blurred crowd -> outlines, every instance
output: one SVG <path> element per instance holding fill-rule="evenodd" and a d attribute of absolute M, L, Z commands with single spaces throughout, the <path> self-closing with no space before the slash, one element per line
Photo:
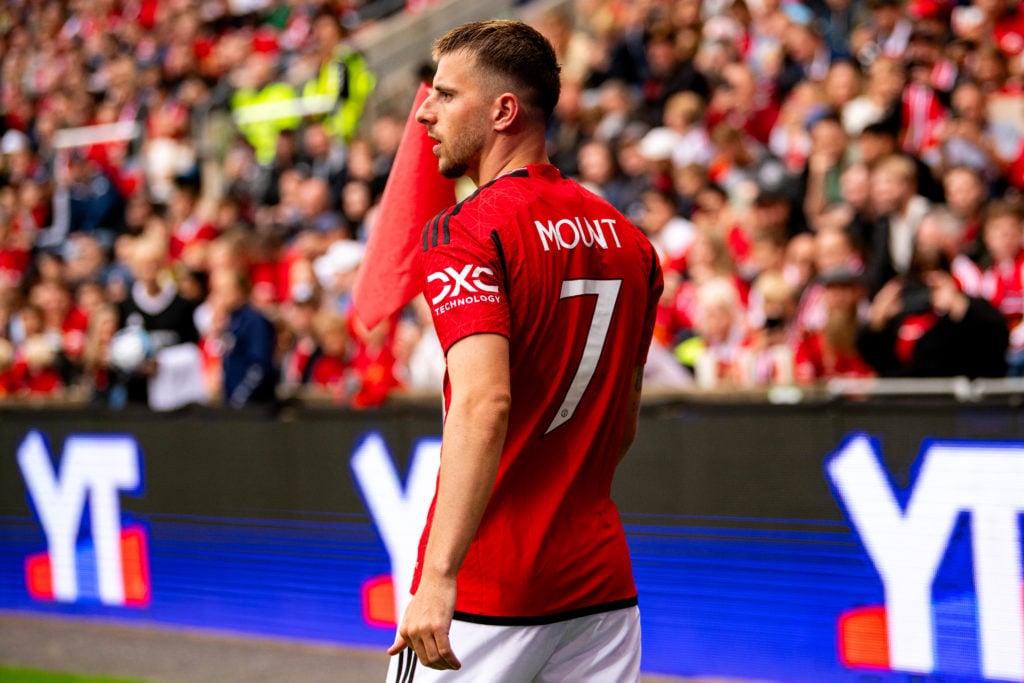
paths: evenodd
<path fill-rule="evenodd" d="M 1015 0 L 578 0 L 558 10 L 521 10 L 553 42 L 563 67 L 563 92 L 548 136 L 552 163 L 613 203 L 646 232 L 661 255 L 667 281 L 647 370 L 647 387 L 747 388 L 813 384 L 835 377 L 1003 376 L 1024 374 L 1024 14 Z M 351 289 L 408 112 L 365 114 L 378 80 L 350 39 L 370 22 L 365 2 L 320 0 L 21 0 L 0 10 L 0 398 L 72 398 L 114 408 L 137 404 L 163 409 L 194 402 L 244 406 L 315 395 L 354 408 L 378 406 L 397 392 L 438 391 L 445 366 L 423 299 L 371 330 L 351 314 Z"/>

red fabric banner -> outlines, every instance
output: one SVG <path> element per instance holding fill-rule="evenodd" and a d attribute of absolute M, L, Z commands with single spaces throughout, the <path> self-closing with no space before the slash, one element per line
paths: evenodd
<path fill-rule="evenodd" d="M 455 203 L 455 181 L 441 176 L 437 168 L 437 159 L 432 150 L 435 142 L 428 137 L 425 126 L 415 121 L 415 113 L 429 94 L 429 86 L 422 83 L 416 96 L 382 196 L 380 208 L 359 267 L 353 289 L 353 305 L 356 315 L 370 329 L 399 310 L 422 290 L 422 276 L 418 267 L 418 253 L 422 248 L 422 231 L 427 222 L 437 214 Z"/>

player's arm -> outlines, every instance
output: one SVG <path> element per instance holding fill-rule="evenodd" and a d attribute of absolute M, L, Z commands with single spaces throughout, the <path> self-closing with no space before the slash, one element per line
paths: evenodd
<path fill-rule="evenodd" d="M 627 410 L 623 417 L 624 421 L 619 456 L 620 463 L 625 456 L 636 437 L 638 430 L 643 374 L 644 369 L 643 365 L 639 365 L 634 368 L 627 405 Z"/>
<path fill-rule="evenodd" d="M 638 432 L 641 397 L 644 368 L 653 336 L 658 303 L 664 289 L 664 280 L 657 253 L 650 247 L 650 264 L 649 287 L 643 327 L 638 346 L 638 352 L 629 389 L 626 412 L 623 417 L 623 425 L 619 456 L 619 463 L 625 457 Z"/>
<path fill-rule="evenodd" d="M 459 340 L 448 350 L 447 359 L 451 396 L 443 433 L 441 463 L 434 514 L 417 592 L 407 608 L 392 654 L 401 650 L 401 641 L 413 648 L 423 665 L 440 669 L 456 669 L 462 666 L 453 652 L 448 637 L 455 604 L 457 574 L 475 534 L 493 489 L 506 432 L 511 401 L 508 339 L 498 334 L 476 334 Z"/>

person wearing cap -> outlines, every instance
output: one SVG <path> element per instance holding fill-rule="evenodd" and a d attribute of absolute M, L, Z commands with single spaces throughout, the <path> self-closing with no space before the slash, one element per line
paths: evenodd
<path fill-rule="evenodd" d="M 816 285 L 821 288 L 825 320 L 819 329 L 805 331 L 798 343 L 794 355 L 794 375 L 798 384 L 809 384 L 837 377 L 870 377 L 875 375 L 875 371 L 862 357 L 856 347 L 857 334 L 860 324 L 860 312 L 867 301 L 863 274 L 860 270 L 848 265 L 839 265 L 820 273 L 816 279 Z"/>
<path fill-rule="evenodd" d="M 813 237 L 813 272 L 817 274 L 842 269 L 850 270 L 861 274 L 863 279 L 863 262 L 854 239 L 844 225 L 819 225 Z M 803 291 L 798 303 L 797 318 L 797 328 L 800 333 L 819 331 L 827 324 L 827 314 L 824 285 L 817 277 L 812 277 Z M 848 208 L 842 204 L 829 209 L 829 213 L 839 213 Z"/>

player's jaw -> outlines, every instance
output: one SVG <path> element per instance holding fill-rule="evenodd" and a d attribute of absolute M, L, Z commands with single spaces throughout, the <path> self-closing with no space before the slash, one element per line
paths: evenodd
<path fill-rule="evenodd" d="M 435 130 L 428 130 L 428 135 L 438 143 L 434 146 L 433 151 L 438 158 L 438 171 L 445 177 L 454 179 L 466 175 L 470 168 L 474 159 L 479 156 L 480 143 L 477 136 L 470 130 L 463 131 L 451 136 L 442 136 Z"/>

